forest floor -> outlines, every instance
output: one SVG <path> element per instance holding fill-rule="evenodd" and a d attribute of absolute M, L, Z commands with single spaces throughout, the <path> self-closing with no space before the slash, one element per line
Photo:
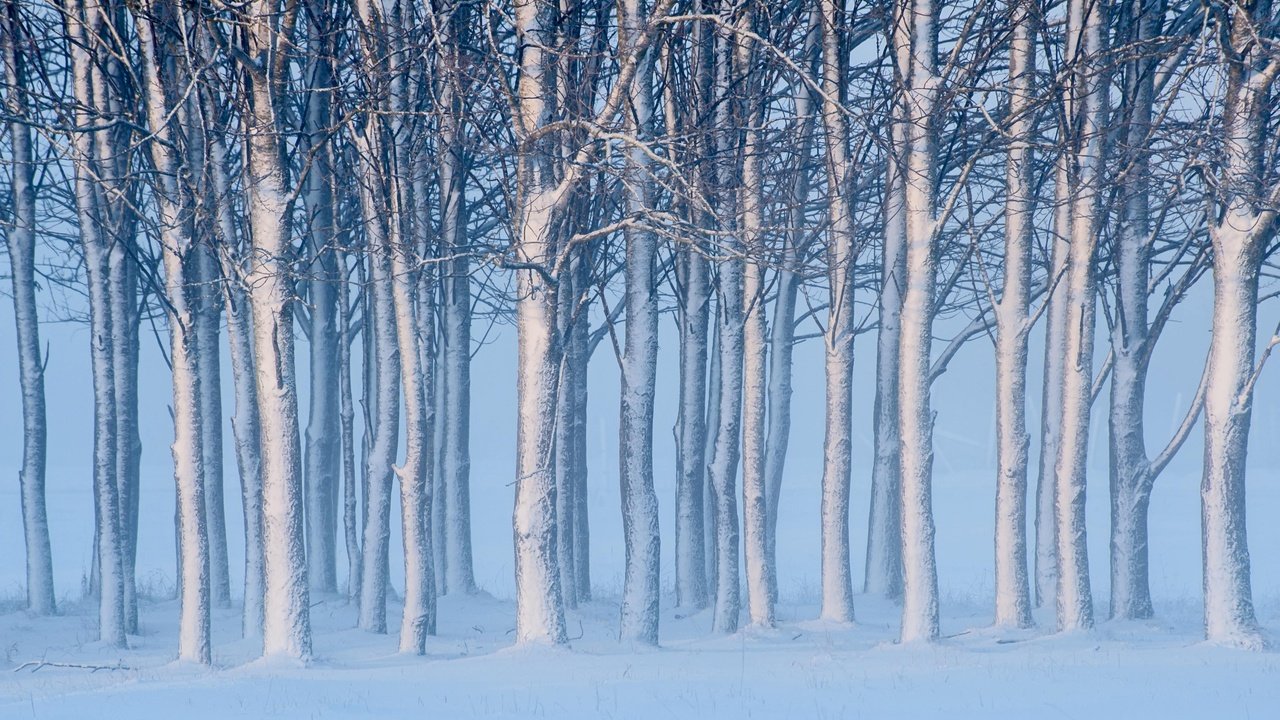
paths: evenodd
<path fill-rule="evenodd" d="M 814 604 L 782 604 L 778 628 L 712 637 L 710 612 L 663 611 L 661 648 L 634 648 L 616 641 L 617 603 L 595 601 L 569 614 L 569 648 L 512 648 L 514 603 L 481 595 L 440 599 L 438 636 L 431 638 L 425 658 L 397 654 L 395 637 L 354 630 L 355 608 L 340 598 L 312 600 L 315 658 L 308 663 L 256 660 L 257 644 L 239 638 L 239 612 L 232 607 L 215 611 L 215 668 L 175 664 L 177 603 L 171 600 L 142 604 L 141 635 L 130 637 L 130 649 L 116 650 L 94 642 L 96 619 L 92 607 L 65 604 L 60 617 L 36 618 L 12 609 L 0 613 L 0 718 L 148 719 L 247 718 L 748 718 L 1275 718 L 1280 702 L 1280 653 L 1241 651 L 1202 644 L 1198 603 L 1164 604 L 1158 620 L 1128 623 L 1103 622 L 1092 632 L 1061 635 L 1042 630 L 994 631 L 987 608 L 953 597 L 944 602 L 943 641 L 930 646 L 894 644 L 898 609 L 890 603 L 859 596 L 857 626 L 818 623 Z M 1280 627 L 1280 601 L 1259 603 L 1263 624 Z M 1052 616 L 1043 613 L 1040 627 L 1052 627 Z M 388 619 L 398 619 L 399 607 L 393 602 Z"/>

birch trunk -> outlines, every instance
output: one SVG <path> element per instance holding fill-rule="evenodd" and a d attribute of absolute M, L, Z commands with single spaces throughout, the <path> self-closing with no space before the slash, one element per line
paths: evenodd
<path fill-rule="evenodd" d="M 719 254 L 725 257 L 720 261 L 717 305 L 719 373 L 716 432 L 709 462 L 709 475 L 715 498 L 715 599 L 713 615 L 713 632 L 729 634 L 738 630 L 740 609 L 739 564 L 739 525 L 735 494 L 743 416 L 742 410 L 744 359 L 744 262 L 742 241 L 731 233 L 724 236 Z M 719 133 L 717 139 L 720 158 L 733 158 L 737 153 L 724 132 L 731 125 L 729 91 L 734 79 L 732 63 L 733 38 L 722 31 L 717 34 L 716 93 L 719 100 L 714 121 Z M 719 168 L 716 185 L 721 194 L 720 216 L 728 218 L 738 217 L 733 183 L 737 175 L 734 167 Z"/>
<path fill-rule="evenodd" d="M 264 567 L 260 424 L 252 342 L 252 320 L 247 289 L 243 281 L 244 265 L 238 249 L 242 243 L 234 213 L 225 145 L 221 135 L 222 127 L 206 133 L 208 145 L 208 170 L 211 180 L 217 237 L 222 246 L 218 256 L 221 267 L 228 344 L 234 396 L 234 410 L 231 420 L 241 492 L 245 554 L 243 588 L 242 635 L 252 638 L 261 637 L 263 627 Z M 201 93 L 206 117 L 218 117 L 213 99 L 206 93 Z M 208 55 L 207 40 L 202 34 L 198 40 L 203 55 Z"/>
<path fill-rule="evenodd" d="M 1050 235 L 1049 296 L 1047 300 L 1042 389 L 1039 466 L 1036 490 L 1035 543 L 1035 601 L 1037 607 L 1056 607 L 1058 569 L 1056 496 L 1057 487 L 1055 466 L 1061 437 L 1061 410 L 1066 351 L 1065 345 L 1067 297 L 1066 274 L 1069 245 L 1067 241 L 1070 223 L 1069 182 L 1065 157 L 1061 156 L 1055 161 L 1055 192 L 1054 227 Z"/>

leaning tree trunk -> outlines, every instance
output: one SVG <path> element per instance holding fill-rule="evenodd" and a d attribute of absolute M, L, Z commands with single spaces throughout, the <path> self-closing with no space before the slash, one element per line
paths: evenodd
<path fill-rule="evenodd" d="M 23 421 L 23 455 L 19 478 L 26 556 L 27 611 L 37 615 L 53 615 L 56 611 L 49 532 L 45 501 L 46 431 L 44 364 L 41 357 L 35 277 L 36 197 L 34 184 L 35 170 L 30 129 L 20 119 L 28 117 L 26 58 L 20 47 L 25 47 L 20 32 L 17 1 L 11 0 L 0 7 L 0 62 L 4 63 L 5 83 L 4 108 L 11 118 L 9 124 L 12 159 L 11 193 L 13 205 L 12 224 L 6 235 L 11 268 Z"/>

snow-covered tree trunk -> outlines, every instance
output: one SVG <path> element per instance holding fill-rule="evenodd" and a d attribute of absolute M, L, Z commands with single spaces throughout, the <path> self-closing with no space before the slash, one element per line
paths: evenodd
<path fill-rule="evenodd" d="M 376 321 L 364 331 L 373 335 L 374 355 L 373 360 L 376 364 L 375 403 L 373 410 L 373 440 L 366 457 L 365 480 L 368 495 L 365 509 L 359 627 L 370 632 L 386 633 L 387 566 L 389 557 L 392 466 L 395 457 L 399 430 L 399 392 L 401 361 L 398 351 L 392 288 L 392 251 L 384 222 L 391 222 L 375 194 L 381 182 L 368 159 L 361 162 L 360 201 L 369 249 L 371 272 L 366 302 L 372 303 Z M 358 153 L 361 158 L 377 157 L 383 148 L 367 139 Z M 359 131 L 373 136 L 378 130 Z"/>
<path fill-rule="evenodd" d="M 253 352 L 260 420 L 263 533 L 264 541 L 264 655 L 310 656 L 309 597 L 305 562 L 300 438 L 295 371 L 293 318 L 293 288 L 288 276 L 293 253 L 289 238 L 290 199 L 281 144 L 283 119 L 278 116 L 286 73 L 287 54 L 283 52 L 296 17 L 291 11 L 281 16 L 278 0 L 253 0 L 242 12 L 244 42 L 242 63 L 248 80 L 241 121 L 246 142 L 245 199 L 253 247 L 246 279 L 253 321 Z"/>
<path fill-rule="evenodd" d="M 657 502 L 653 473 L 653 423 L 658 345 L 657 256 L 657 237 L 644 226 L 625 230 L 625 330 L 621 377 L 620 418 L 620 479 L 625 555 L 625 562 L 620 631 L 620 640 L 654 645 L 658 644 L 660 545 Z M 642 61 L 632 83 L 626 127 L 639 142 L 647 139 L 653 131 L 653 63 L 649 55 Z M 628 153 L 626 170 L 629 190 L 626 197 L 627 211 L 635 217 L 653 206 L 655 191 L 646 150 L 633 146 Z M 620 6 L 620 52 L 631 52 L 645 18 L 644 0 L 623 0 Z"/>
<path fill-rule="evenodd" d="M 715 444 L 719 437 L 722 377 L 721 372 L 719 301 L 715 299 L 718 294 L 719 281 L 718 268 L 716 275 L 710 278 L 714 291 L 708 302 L 710 325 L 711 346 L 709 351 L 706 408 L 706 446 L 703 453 L 707 466 L 703 474 L 703 513 L 705 577 L 707 578 L 709 599 L 713 601 L 718 588 L 718 536 L 717 521 L 719 510 L 715 487 L 710 471 L 710 464 L 714 456 Z"/>
<path fill-rule="evenodd" d="M 196 295 L 203 290 L 187 276 L 187 267 L 198 268 L 186 189 L 190 169 L 184 166 L 179 139 L 172 126 L 176 118 L 186 117 L 173 94 L 180 86 L 177 75 L 187 70 L 174 55 L 174 47 L 184 39 L 167 34 L 184 24 L 176 6 L 151 0 L 143 0 L 135 14 L 135 24 L 142 49 L 146 115 L 150 137 L 147 144 L 156 172 L 153 186 L 160 231 L 173 386 L 174 441 L 171 448 L 174 463 L 180 563 L 179 593 L 180 603 L 178 650 L 180 659 L 205 664 L 211 663 L 210 630 L 211 581 L 208 524 L 205 505 L 204 434 L 201 427 L 208 409 L 202 403 L 201 344 L 198 337 Z"/>
<path fill-rule="evenodd" d="M 1037 8 L 1031 0 L 1012 0 L 1009 7 L 1012 29 L 1009 64 L 1008 146 L 1006 162 L 1005 236 L 1003 289 L 995 308 L 996 332 L 996 416 L 998 442 L 995 551 L 996 583 L 995 625 L 1025 628 L 1031 624 L 1031 606 L 1027 564 L 1026 529 L 1026 502 L 1029 444 L 1026 423 L 1026 372 L 1031 321 L 1029 315 L 1034 188 L 1032 184 L 1035 87 L 1034 81 Z"/>
<path fill-rule="evenodd" d="M 23 454 L 19 477 L 26 557 L 26 589 L 27 611 L 37 615 L 53 615 L 56 610 L 49 531 L 45 500 L 45 479 L 47 432 L 45 409 L 44 364 L 41 356 L 35 276 L 36 218 L 35 165 L 30 128 L 21 119 L 29 117 L 30 107 L 27 97 L 27 58 L 23 50 L 26 39 L 19 16 L 19 3 L 9 0 L 0 7 L 0 61 L 4 66 L 4 110 L 10 117 L 12 224 L 4 230 L 12 275 L 12 286 L 23 422 Z"/>
<path fill-rule="evenodd" d="M 679 338 L 679 396 L 676 425 L 675 586 L 677 606 L 698 609 L 705 607 L 708 601 L 705 514 L 710 499 L 704 491 L 706 486 L 708 325 L 711 290 L 709 265 L 703 248 L 695 237 L 677 248 L 677 288 L 680 295 L 676 316 Z M 694 45 L 691 54 L 698 96 L 704 103 L 710 80 L 712 37 L 708 23 L 699 22 L 692 34 Z M 664 83 L 663 95 L 669 135 L 680 129 L 678 117 L 684 108 L 681 104 L 685 97 L 677 96 L 675 83 Z M 704 148 L 710 143 L 700 134 L 693 139 L 694 148 Z M 694 208 L 694 218 L 704 222 L 705 211 Z M 705 170 L 700 170 L 698 177 L 701 187 L 706 187 Z M 674 68 L 666 68 L 665 75 L 674 74 Z M 695 9 L 701 9 L 701 3 L 695 1 Z"/>
<path fill-rule="evenodd" d="M 317 593 L 337 592 L 337 506 L 341 467 L 338 329 L 336 323 L 336 282 L 334 197 L 331 191 L 333 164 L 328 135 L 333 124 L 330 93 L 333 86 L 333 42 L 329 16 L 334 11 L 325 0 L 312 0 L 308 20 L 309 42 L 312 46 L 306 77 L 308 91 L 302 119 L 303 144 L 309 155 L 310 163 L 302 196 L 307 217 L 305 248 L 309 262 L 306 304 L 309 310 L 309 414 L 305 435 L 304 482 L 308 577 L 311 591 Z"/>
<path fill-rule="evenodd" d="M 430 307 L 416 308 L 413 295 L 417 285 L 407 247 L 402 241 L 393 252 L 392 279 L 396 337 L 402 366 L 401 377 L 405 415 L 405 461 L 394 469 L 400 481 L 405 563 L 405 597 L 399 645 L 400 652 L 423 654 L 429 625 L 430 599 L 435 589 L 429 570 L 430 556 L 429 534 L 426 525 L 428 518 L 430 443 L 428 437 L 426 384 L 430 382 L 428 370 L 422 366 L 418 345 L 417 311 L 430 311 Z"/>
<path fill-rule="evenodd" d="M 243 281 L 243 261 L 239 249 L 242 243 L 230 191 L 230 180 L 222 127 L 206 130 L 208 173 L 212 187 L 216 237 L 220 244 L 218 259 L 221 267 L 223 296 L 234 398 L 234 409 L 231 421 L 241 493 L 245 555 L 243 589 L 242 633 L 246 637 L 260 637 L 263 625 L 264 566 L 260 423 L 252 343 L 252 320 L 247 289 Z M 202 93 L 205 117 L 218 117 L 214 100 L 206 91 Z M 207 38 L 202 33 L 197 39 L 202 55 L 208 55 Z"/>
<path fill-rule="evenodd" d="M 589 602 L 592 597 L 590 566 L 587 447 L 588 380 L 587 368 L 592 351 L 588 310 L 584 295 L 577 319 L 571 326 L 566 350 L 576 369 L 569 378 L 570 390 L 573 454 L 573 500 L 572 521 L 575 598 L 578 602 Z M 586 288 L 590 281 L 590 248 L 582 248 L 573 270 L 575 287 Z"/>
<path fill-rule="evenodd" d="M 345 274 L 347 265 L 345 253 L 339 248 L 335 253 L 335 263 L 338 269 L 337 290 L 338 361 L 340 434 L 342 445 L 342 517 L 345 546 L 348 561 L 347 596 L 349 600 L 358 601 L 362 574 L 362 555 L 359 543 L 360 526 L 359 522 L 358 485 L 361 480 L 357 470 L 354 437 L 355 410 L 351 380 L 351 348 L 353 341 L 349 283 Z"/>
<path fill-rule="evenodd" d="M 1045 339 L 1042 375 L 1041 423 L 1039 429 L 1040 449 L 1035 497 L 1035 603 L 1037 607 L 1056 607 L 1058 564 L 1057 546 L 1056 475 L 1055 467 L 1061 434 L 1063 376 L 1065 371 L 1065 345 L 1067 293 L 1065 276 L 1069 251 L 1067 240 L 1070 225 L 1069 184 L 1065 155 L 1055 160 L 1055 199 L 1053 229 L 1049 234 L 1050 251 L 1047 307 L 1045 313 Z"/>
<path fill-rule="evenodd" d="M 221 297 L 216 284 L 217 270 L 212 248 L 205 243 L 193 244 L 188 262 L 190 279 L 197 284 L 191 307 L 193 314 L 196 366 L 200 375 L 199 392 L 201 447 L 203 454 L 204 499 L 209 547 L 210 585 L 213 602 L 219 607 L 230 607 L 231 592 L 226 530 L 224 491 L 220 350 Z"/>
<path fill-rule="evenodd" d="M 573 268 L 580 261 L 580 252 L 573 252 L 573 258 L 567 262 L 571 269 L 561 279 L 557 294 L 557 331 L 564 345 L 557 389 L 554 449 L 557 534 L 557 564 L 564 601 L 567 608 L 577 608 L 577 592 L 575 549 L 575 525 L 574 514 L 577 509 L 576 444 L 575 408 L 573 398 L 578 373 L 586 371 L 582 359 L 575 356 L 569 340 L 575 324 L 584 320 L 579 314 L 578 289 Z"/>
<path fill-rule="evenodd" d="M 822 114 L 828 186 L 827 205 L 829 228 L 827 259 L 829 302 L 827 322 L 824 335 L 826 392 L 821 513 L 822 535 L 822 595 L 821 618 L 850 624 L 854 619 L 848 516 L 852 457 L 852 382 L 855 316 L 853 275 L 855 262 L 852 214 L 849 200 L 850 160 L 848 130 L 842 108 L 837 105 L 844 83 L 841 6 L 837 0 L 823 0 L 820 6 L 822 42 Z"/>
<path fill-rule="evenodd" d="M 1111 574 L 1110 617 L 1114 619 L 1147 619 L 1153 614 L 1148 577 L 1147 518 L 1153 476 L 1145 446 L 1144 405 L 1148 359 L 1151 343 L 1148 312 L 1151 252 L 1149 158 L 1145 148 L 1152 123 L 1155 59 L 1137 56 L 1124 65 L 1124 86 L 1128 112 L 1123 128 L 1124 147 L 1131 148 L 1121 184 L 1121 216 L 1113 253 L 1117 276 L 1116 309 L 1120 321 L 1112 324 L 1111 341 L 1112 357 L 1109 423 L 1111 527 L 1110 548 Z M 1131 0 L 1121 6 L 1123 23 L 1129 43 L 1149 43 L 1159 31 L 1166 3 Z"/>
<path fill-rule="evenodd" d="M 907 123 L 905 103 L 898 89 L 892 104 L 891 145 L 887 154 L 883 201 L 884 238 L 881 253 L 880 292 L 877 305 L 876 374 L 873 408 L 873 454 L 863 592 L 897 599 L 902 593 L 902 571 L 900 435 L 898 409 L 902 301 L 906 278 L 906 204 L 904 174 Z M 894 49 L 898 66 L 909 65 L 909 45 L 900 42 Z"/>
<path fill-rule="evenodd" d="M 739 524 L 735 493 L 742 425 L 744 326 L 744 264 L 741 241 L 731 233 L 721 237 L 717 306 L 719 374 L 715 397 L 717 403 L 715 433 L 709 460 L 709 475 L 715 502 L 715 598 L 712 630 L 721 634 L 738 631 L 740 608 L 739 566 Z M 739 151 L 729 139 L 727 130 L 732 123 L 729 90 L 734 80 L 732 61 L 734 41 L 732 36 L 722 30 L 716 36 L 715 90 L 718 100 L 714 121 L 717 130 L 717 150 L 723 164 L 730 164 Z M 739 173 L 731 166 L 718 168 L 719 213 L 722 218 L 737 218 L 734 181 Z"/>
<path fill-rule="evenodd" d="M 553 439 L 560 350 L 557 336 L 555 287 L 547 273 L 557 255 L 552 217 L 565 189 L 552 183 L 545 143 L 529 137 L 550 123 L 548 81 L 551 60 L 545 50 L 550 20 L 546 6 L 531 0 L 515 0 L 514 9 L 516 40 L 523 48 L 519 61 L 516 130 L 521 147 L 517 172 L 520 194 L 516 208 L 514 254 L 522 269 L 517 270 L 516 319 L 518 339 L 516 492 L 513 514 L 517 603 L 516 640 L 520 644 L 541 642 L 561 644 L 567 641 L 562 594 L 557 566 Z"/>
<path fill-rule="evenodd" d="M 904 79 L 907 124 L 904 172 L 906 232 L 906 270 L 901 322 L 899 382 L 899 403 L 902 522 L 903 606 L 901 641 L 933 641 L 939 634 L 938 598 L 931 491 L 933 421 L 930 397 L 930 352 L 936 288 L 936 249 L 937 217 L 935 182 L 936 170 L 932 129 L 939 79 L 936 74 L 936 13 L 933 0 L 898 0 L 894 36 L 899 76 Z M 904 47 L 910 64 L 900 66 Z"/>
<path fill-rule="evenodd" d="M 1067 195 L 1070 210 L 1069 247 L 1064 284 L 1066 295 L 1061 433 L 1055 466 L 1058 570 L 1057 597 L 1057 627 L 1064 631 L 1087 629 L 1093 626 L 1093 608 L 1088 568 L 1085 518 L 1088 436 L 1092 402 L 1094 325 L 1096 294 L 1095 260 L 1100 224 L 1100 208 L 1104 104 L 1102 68 L 1104 9 L 1090 0 L 1073 0 L 1069 3 L 1066 57 L 1071 58 L 1066 87 L 1067 117 L 1072 125 L 1068 134 L 1071 189 Z"/>
<path fill-rule="evenodd" d="M 765 444 L 766 533 L 766 553 L 769 588 L 776 605 L 778 592 L 776 548 L 778 512 L 791 429 L 793 356 L 795 341 L 795 313 L 803 272 L 801 256 L 807 246 L 809 230 L 805 221 L 810 185 L 809 161 L 812 149 L 814 116 L 810 93 L 798 93 L 795 102 L 795 116 L 800 119 L 800 144 L 797 151 L 801 165 L 796 171 L 791 193 L 790 227 L 787 233 L 777 274 L 777 285 L 769 341 L 771 352 L 769 359 L 767 405 L 767 428 Z"/>
<path fill-rule="evenodd" d="M 470 383 L 472 300 L 470 275 L 471 267 L 466 235 L 466 167 L 464 162 L 462 109 L 466 102 L 461 85 L 465 76 L 458 64 L 462 59 L 460 29 L 469 16 L 461 3 L 441 26 L 448 58 L 453 64 L 441 82 L 440 101 L 442 108 L 439 166 L 441 242 L 447 261 L 443 275 L 442 347 L 441 358 L 445 387 L 441 468 L 445 524 L 443 530 L 445 561 L 443 580 L 448 592 L 471 593 L 476 591 L 472 554 L 470 495 Z"/>
<path fill-rule="evenodd" d="M 1257 649 L 1264 645 L 1253 608 L 1246 526 L 1245 477 L 1253 392 L 1259 273 L 1263 250 L 1275 234 L 1280 182 L 1266 187 L 1262 174 L 1267 146 L 1266 134 L 1275 102 L 1271 95 L 1280 67 L 1280 60 L 1264 55 L 1259 44 L 1260 32 L 1268 42 L 1275 43 L 1276 27 L 1265 3 L 1231 9 L 1229 36 L 1224 38 L 1227 72 L 1222 108 L 1224 135 L 1223 158 L 1217 180 L 1210 234 L 1213 250 L 1213 320 L 1204 411 L 1205 415 L 1204 471 L 1201 483 L 1205 637 L 1211 642 Z"/>
<path fill-rule="evenodd" d="M 742 115 L 745 122 L 739 192 L 739 241 L 741 250 L 748 259 L 743 261 L 742 322 L 742 476 L 744 553 L 750 625 L 771 628 L 775 622 L 774 593 L 770 584 L 773 572 L 769 565 L 766 455 L 767 349 L 765 290 L 765 251 L 761 228 L 764 190 L 760 156 L 762 149 L 761 127 L 764 117 L 764 105 L 758 98 L 759 84 L 748 79 L 754 60 L 752 49 L 754 41 L 743 34 L 736 34 L 734 40 L 735 68 L 742 78 L 747 99 L 743 102 Z M 739 27 L 750 28 L 751 11 L 742 10 Z"/>
<path fill-rule="evenodd" d="M 123 539 L 120 535 L 120 498 L 117 484 L 115 387 L 108 263 L 109 243 L 99 222 L 102 193 L 98 185 L 95 146 L 105 140 L 103 130 L 82 130 L 71 133 L 71 152 L 75 176 L 74 189 L 80 238 L 83 249 L 89 299 L 91 364 L 94 414 L 93 478 L 96 511 L 95 534 L 96 559 L 100 573 L 98 639 L 106 644 L 118 647 L 126 646 L 126 621 L 123 580 Z M 64 0 L 63 11 L 71 62 L 75 123 L 80 128 L 92 128 L 96 114 L 92 52 L 103 25 L 102 6 L 83 7 L 71 0 Z"/>

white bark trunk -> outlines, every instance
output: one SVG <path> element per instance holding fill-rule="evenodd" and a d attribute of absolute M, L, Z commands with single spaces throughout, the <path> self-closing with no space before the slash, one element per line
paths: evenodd
<path fill-rule="evenodd" d="M 932 414 L 930 398 L 930 351 L 935 300 L 936 272 L 935 236 L 938 219 L 936 213 L 934 145 L 931 132 L 937 92 L 935 18 L 933 0 L 900 0 L 894 40 L 899 54 L 906 48 L 910 65 L 899 68 L 900 76 L 906 80 L 905 102 L 908 121 L 904 171 L 906 232 L 906 269 L 900 345 L 899 412 L 901 439 L 903 610 L 901 637 L 903 642 L 936 640 L 939 633 L 938 600 L 932 507 Z"/>
<path fill-rule="evenodd" d="M 997 626 L 1028 627 L 1031 623 L 1031 606 L 1027 567 L 1026 528 L 1026 500 L 1029 438 L 1026 427 L 1025 397 L 1028 344 L 1034 189 L 1032 185 L 1034 122 L 1035 23 L 1037 10 L 1026 0 L 1012 0 L 1010 11 L 1012 28 L 1009 74 L 1009 144 L 1006 161 L 1005 240 L 1003 289 L 994 313 L 997 325 L 996 354 L 997 436 L 998 449 L 995 536 L 996 597 L 994 622 Z"/>
<path fill-rule="evenodd" d="M 23 421 L 23 455 L 19 476 L 26 558 L 26 598 L 28 611 L 40 616 L 56 614 L 56 605 L 49 532 L 45 501 L 45 475 L 47 444 L 44 379 L 44 365 L 41 355 L 34 269 L 36 221 L 35 165 L 30 129 L 20 120 L 28 116 L 26 55 L 19 49 L 25 38 L 18 15 L 19 3 L 9 0 L 0 7 L 0 57 L 5 75 L 4 109 L 10 116 L 12 223 L 5 233 L 12 275 L 12 285 Z"/>

